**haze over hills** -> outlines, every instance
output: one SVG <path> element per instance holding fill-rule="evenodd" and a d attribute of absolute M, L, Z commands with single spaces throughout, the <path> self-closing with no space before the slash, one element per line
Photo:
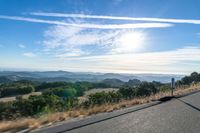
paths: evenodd
<path fill-rule="evenodd" d="M 78 72 L 58 71 L 0 71 L 0 82 L 5 82 L 23 80 L 42 81 L 50 82 L 61 81 L 68 81 L 72 82 L 79 81 L 88 81 L 92 82 L 101 81 L 108 79 L 117 79 L 122 81 L 126 81 L 126 82 L 133 79 L 138 79 L 142 81 L 159 81 L 164 83 L 169 82 L 172 77 L 173 77 L 177 80 L 183 77 L 185 75 L 181 75 L 163 74 L 126 74 L 106 73 L 84 73 Z"/>

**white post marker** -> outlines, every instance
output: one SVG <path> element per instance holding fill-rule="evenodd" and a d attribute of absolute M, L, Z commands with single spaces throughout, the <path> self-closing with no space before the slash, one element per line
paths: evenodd
<path fill-rule="evenodd" d="M 173 96 L 173 91 L 175 88 L 175 79 L 173 77 L 171 80 L 171 96 Z"/>

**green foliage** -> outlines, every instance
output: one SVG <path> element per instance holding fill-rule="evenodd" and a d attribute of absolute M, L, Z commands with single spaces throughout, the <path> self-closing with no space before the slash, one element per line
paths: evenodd
<path fill-rule="evenodd" d="M 41 84 L 36 87 L 36 91 L 42 91 L 46 89 L 53 88 L 62 87 L 67 86 L 71 87 L 69 86 L 73 86 L 73 83 L 63 82 L 51 82 L 47 83 L 45 82 Z"/>
<path fill-rule="evenodd" d="M 152 83 L 155 87 L 159 87 L 165 84 L 162 83 L 157 81 L 152 81 Z"/>
<path fill-rule="evenodd" d="M 69 82 L 57 82 L 47 83 L 43 83 L 39 85 L 36 87 L 36 91 L 44 91 L 44 94 L 53 94 L 63 97 L 67 97 L 68 95 L 68 93 L 70 93 L 69 96 L 73 95 L 75 92 L 75 96 L 83 96 L 85 91 L 86 91 L 93 88 L 100 88 L 109 87 L 103 83 L 93 83 L 82 81 L 84 82 L 67 83 Z M 70 88 L 71 90 L 66 89 L 64 88 Z M 62 93 L 64 94 L 61 94 Z"/>
<path fill-rule="evenodd" d="M 194 72 L 189 75 L 191 76 L 186 76 L 181 79 L 181 80 L 177 82 L 177 85 L 190 85 L 192 83 L 196 83 L 200 82 L 200 73 Z"/>
<path fill-rule="evenodd" d="M 181 80 L 177 80 L 176 83 L 177 88 L 178 87 L 182 85 L 183 85 L 183 81 Z"/>
<path fill-rule="evenodd" d="M 123 85 L 126 87 L 134 87 L 135 85 L 135 87 L 140 85 L 141 83 L 141 81 L 137 79 L 133 79 L 131 80 L 130 80 Z"/>
<path fill-rule="evenodd" d="M 89 82 L 77 82 L 74 84 L 74 88 L 75 88 L 77 92 L 76 95 L 79 96 L 83 96 L 85 91 L 89 90 L 93 88 L 93 84 Z"/>
<path fill-rule="evenodd" d="M 144 82 L 140 82 L 142 83 L 137 86 L 129 87 L 120 88 L 119 91 L 120 94 L 121 92 L 122 97 L 126 99 L 131 99 L 135 97 L 142 96 L 148 96 L 152 94 L 154 94 L 158 92 L 158 90 L 155 86 L 155 83 Z"/>
<path fill-rule="evenodd" d="M 131 99 L 135 97 L 136 96 L 136 92 L 137 88 L 135 87 L 131 87 L 127 88 L 120 88 L 118 92 L 122 95 L 123 98 L 127 99 Z"/>
<path fill-rule="evenodd" d="M 157 93 L 158 91 L 154 84 L 150 82 L 142 82 L 137 88 L 136 95 L 139 96 L 149 96 L 149 95 Z"/>
<path fill-rule="evenodd" d="M 140 82 L 142 83 L 138 85 L 140 86 L 134 87 L 136 86 L 130 87 L 124 87 L 120 88 L 117 92 L 114 91 L 106 93 L 107 92 L 99 92 L 94 94 L 90 94 L 88 97 L 88 101 L 85 102 L 84 105 L 89 106 L 89 105 L 93 105 L 97 104 L 98 105 L 106 103 L 109 103 L 118 102 L 123 99 L 131 99 L 135 97 L 144 96 L 149 96 L 149 95 L 157 93 L 160 90 L 155 87 L 155 85 L 159 86 L 162 85 L 157 83 L 159 82 L 154 83 L 144 82 Z"/>
<path fill-rule="evenodd" d="M 35 91 L 35 89 L 33 85 L 29 83 L 25 83 L 15 82 L 16 83 L 4 84 L 0 85 L 0 97 L 4 97 L 9 96 L 18 95 L 27 94 Z"/>
<path fill-rule="evenodd" d="M 48 89 L 44 91 L 43 92 L 44 95 L 54 95 L 65 98 L 71 97 L 75 97 L 76 95 L 76 90 L 73 88 L 68 88 L 62 87 L 64 88 L 58 88 Z"/>
<path fill-rule="evenodd" d="M 94 83 L 92 84 L 93 88 L 107 88 L 112 87 L 110 85 L 100 82 L 98 83 Z"/>
<path fill-rule="evenodd" d="M 78 105 L 78 99 L 74 98 L 62 98 L 55 95 L 40 95 L 38 96 L 31 96 L 27 99 L 23 99 L 20 97 L 18 97 L 16 101 L 8 102 L 4 102 L 0 103 L 0 120 L 5 119 L 9 119 L 17 117 L 26 116 L 40 115 L 40 114 L 58 111 L 61 111 L 68 110 Z"/>
<path fill-rule="evenodd" d="M 170 85 L 163 85 L 159 87 L 159 91 L 162 92 L 166 92 L 171 90 L 171 89 Z"/>
<path fill-rule="evenodd" d="M 78 97 L 83 95 L 85 91 L 89 90 L 93 88 L 105 88 L 110 87 L 109 85 L 101 82 L 96 83 L 84 82 L 77 82 L 73 83 L 63 82 L 55 82 L 53 83 L 42 83 L 36 86 L 36 91 L 42 91 L 42 95 L 36 96 L 31 96 L 27 99 L 23 99 L 20 95 L 16 97 L 16 101 L 0 103 L 0 120 L 5 119 L 9 119 L 19 117 L 39 115 L 46 113 L 51 113 L 51 112 L 68 110 L 75 107 L 80 106 L 80 104 L 77 98 Z M 130 80 L 127 84 L 122 87 L 117 91 L 107 92 L 99 92 L 94 94 L 90 94 L 85 102 L 81 103 L 84 107 L 87 107 L 95 105 L 99 105 L 107 103 L 115 103 L 121 100 L 126 99 L 131 99 L 137 97 L 144 96 L 148 96 L 156 93 L 160 91 L 167 91 L 169 86 L 167 84 L 163 84 L 155 81 L 151 82 L 142 82 L 138 80 Z M 34 85 L 30 82 L 26 81 L 14 82 L 16 83 L 4 84 L 0 85 L 0 91 L 4 96 L 18 94 L 24 94 L 29 93 L 34 91 Z M 197 78 L 197 74 L 192 74 L 193 79 Z"/>
<path fill-rule="evenodd" d="M 187 85 L 191 84 L 193 80 L 192 79 L 190 76 L 186 76 L 180 80 L 182 80 L 182 83 Z"/>
<path fill-rule="evenodd" d="M 101 84 L 104 85 L 104 88 L 111 87 L 117 88 L 116 87 L 118 88 L 122 86 L 123 86 L 124 82 L 118 79 L 103 79 L 105 80 L 101 81 Z"/>
<path fill-rule="evenodd" d="M 101 104 L 108 103 L 119 102 L 121 98 L 121 94 L 117 92 L 114 91 L 110 92 L 107 93 L 103 91 L 104 92 L 99 92 L 94 94 L 90 94 L 88 97 L 88 99 L 87 104 L 91 104 L 92 105 L 96 104 L 100 105 Z"/>

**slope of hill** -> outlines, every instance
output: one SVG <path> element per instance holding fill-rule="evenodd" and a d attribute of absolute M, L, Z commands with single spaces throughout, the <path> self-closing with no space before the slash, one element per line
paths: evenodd
<path fill-rule="evenodd" d="M 1 76 L 0 79 L 0 84 L 3 83 L 8 83 L 13 81 L 11 80 L 5 76 Z"/>
<path fill-rule="evenodd" d="M 46 71 L 42 72 L 38 71 L 0 71 L 1 81 L 4 82 L 8 82 L 9 80 L 14 81 L 23 80 L 42 81 L 50 82 L 59 81 L 68 81 L 72 82 L 79 81 L 88 81 L 93 82 L 102 81 L 106 79 L 118 79 L 124 82 L 126 82 L 132 79 L 137 79 L 143 81 L 155 81 L 166 82 L 170 82 L 170 79 L 173 77 L 178 80 L 179 79 L 183 77 L 183 75 L 177 75 L 157 74 L 125 74 L 105 73 L 83 73 L 77 72 L 57 71 Z"/>
<path fill-rule="evenodd" d="M 136 79 L 132 79 L 132 80 L 127 81 L 129 82 L 125 82 L 124 86 L 136 86 L 140 84 L 142 82 L 140 80 Z"/>
<path fill-rule="evenodd" d="M 123 86 L 125 82 L 122 81 L 118 79 L 105 79 L 101 82 L 112 87 L 119 87 Z"/>

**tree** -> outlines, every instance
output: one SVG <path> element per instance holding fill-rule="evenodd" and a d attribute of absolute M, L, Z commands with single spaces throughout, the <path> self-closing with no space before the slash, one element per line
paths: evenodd
<path fill-rule="evenodd" d="M 134 98 L 136 95 L 136 87 L 127 87 L 129 88 L 126 87 L 124 88 L 120 88 L 118 92 L 122 95 L 123 98 L 128 99 Z"/>
<path fill-rule="evenodd" d="M 27 84 L 18 83 L 15 83 L 11 84 L 2 84 L 0 87 L 0 97 L 12 96 L 26 94 L 30 93 L 35 91 L 35 89 L 33 85 Z"/>
<path fill-rule="evenodd" d="M 141 81 L 137 79 L 133 79 L 131 80 L 130 80 L 123 85 L 127 87 L 139 86 L 141 83 Z"/>
<path fill-rule="evenodd" d="M 193 72 L 193 74 L 192 72 L 190 76 L 192 81 L 196 83 L 200 81 L 200 76 L 197 72 Z"/>
<path fill-rule="evenodd" d="M 92 94 L 91 93 L 88 97 L 88 101 L 86 101 L 87 105 L 86 103 L 87 107 L 89 103 L 89 105 L 93 105 L 97 104 L 99 105 L 101 104 L 108 103 L 119 102 L 121 98 L 121 94 L 117 92 L 114 91 L 110 92 L 107 93 L 103 91 L 104 92 L 99 92 Z"/>
<path fill-rule="evenodd" d="M 154 94 L 158 92 L 157 88 L 155 87 L 153 83 L 143 82 L 137 87 L 137 93 L 136 91 L 137 96 L 148 96 L 152 94 Z"/>
<path fill-rule="evenodd" d="M 170 85 L 163 85 L 159 87 L 159 91 L 162 92 L 170 91 L 171 89 Z"/>
<path fill-rule="evenodd" d="M 193 80 L 192 79 L 190 76 L 186 76 L 183 78 L 182 79 L 183 84 L 187 85 L 191 84 Z"/>
<path fill-rule="evenodd" d="M 183 85 L 183 81 L 181 80 L 177 80 L 176 82 L 176 86 L 181 87 L 179 86 Z"/>
<path fill-rule="evenodd" d="M 58 88 L 48 89 L 44 91 L 43 92 L 44 95 L 55 95 L 63 98 L 67 98 L 71 97 L 71 98 L 76 96 L 76 90 L 73 88 L 68 88 L 62 87 L 64 88 Z"/>

